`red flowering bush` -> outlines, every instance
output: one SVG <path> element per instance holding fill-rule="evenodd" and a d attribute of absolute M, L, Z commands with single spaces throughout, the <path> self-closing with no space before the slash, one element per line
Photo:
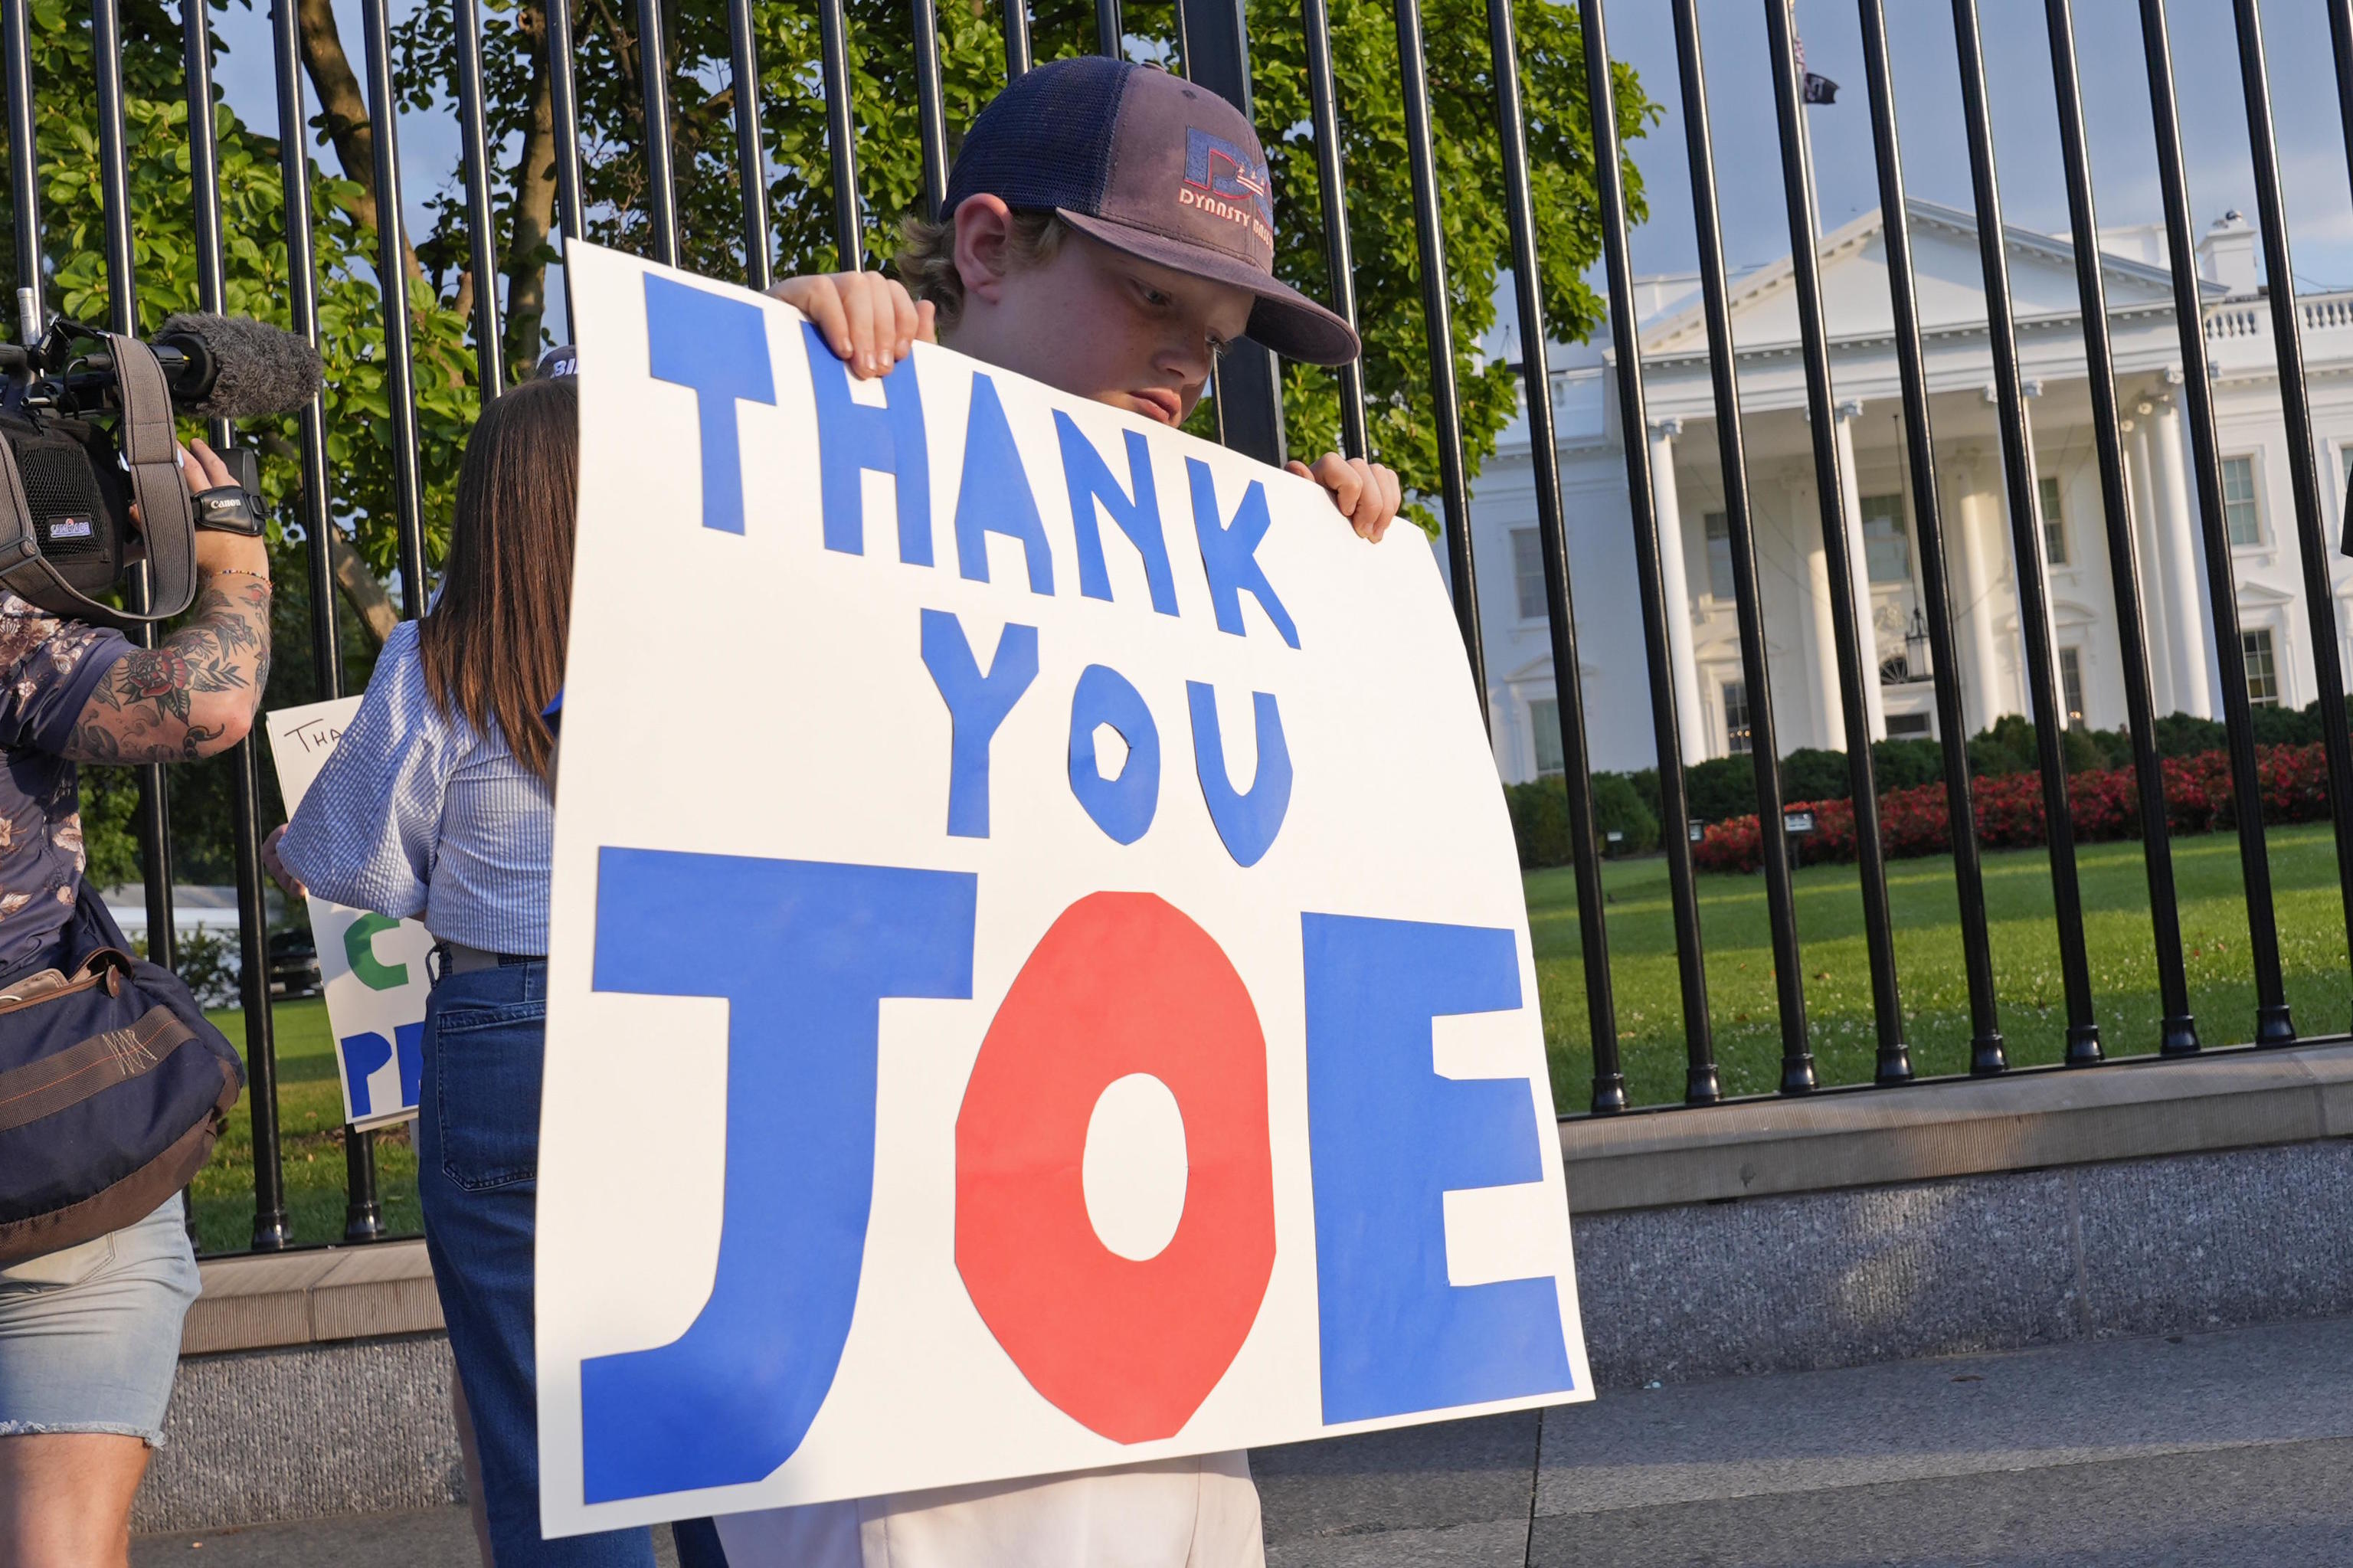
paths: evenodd
<path fill-rule="evenodd" d="M 2327 820 L 2329 813 L 2327 766 L 2322 746 L 2315 743 L 2257 747 L 2257 769 L 2265 821 L 2281 824 Z M 2231 826 L 2233 793 L 2228 753 L 2214 750 L 2188 758 L 2160 758 L 2168 830 L 2176 835 L 2201 833 Z M 1978 843 L 1991 849 L 2034 847 L 2046 842 L 2044 808 L 2040 774 L 2031 772 L 1977 778 L 1971 784 Z M 2068 778 L 2069 816 L 2077 841 L 2096 842 L 2140 836 L 2137 785 L 2129 768 L 2080 771 Z M 1951 851 L 1950 818 L 1943 785 L 1926 784 L 1880 796 L 1881 841 L 1887 858 L 1907 858 Z M 1761 841 L 1754 814 L 1714 823 L 1694 853 L 1694 863 L 1704 871 L 1752 872 L 1761 867 Z M 1816 826 L 1802 853 L 1808 862 L 1852 861 L 1857 851 L 1853 814 L 1849 801 L 1791 802 L 1788 810 L 1812 811 Z"/>

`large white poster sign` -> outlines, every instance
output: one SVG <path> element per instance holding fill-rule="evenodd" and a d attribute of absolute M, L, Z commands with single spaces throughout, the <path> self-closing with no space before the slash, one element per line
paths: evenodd
<path fill-rule="evenodd" d="M 423 1022 L 430 988 L 426 960 L 433 940 L 422 925 L 311 896 L 306 900 L 322 977 L 325 1004 L 335 1047 L 347 1121 L 363 1129 L 412 1118 L 417 1111 Z M 353 696 L 276 710 L 266 715 L 267 733 L 289 817 L 296 810 L 363 700 Z"/>
<path fill-rule="evenodd" d="M 1458 636 L 1429 550 L 1358 541 L 1316 486 L 1155 424 L 926 346 L 879 384 L 857 384 L 786 306 L 575 243 L 583 477 L 557 816 L 537 1246 L 543 1520 L 552 1533 L 1174 1457 L 1588 1397 L 1564 1192 L 1516 856 Z"/>

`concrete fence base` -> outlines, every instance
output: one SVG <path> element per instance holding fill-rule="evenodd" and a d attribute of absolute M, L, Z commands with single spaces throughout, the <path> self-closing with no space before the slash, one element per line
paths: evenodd
<path fill-rule="evenodd" d="M 2191 1063 L 1737 1107 L 1704 1113 L 1563 1123 L 1583 1315 L 1597 1385 L 1610 1388 L 2353 1313 L 2353 1046 L 2334 1046 Z M 449 1414 L 450 1364 L 421 1244 L 207 1263 L 206 1296 L 193 1311 L 168 1436 L 138 1500 L 136 1529 L 173 1531 L 458 1501 L 463 1485 Z"/>

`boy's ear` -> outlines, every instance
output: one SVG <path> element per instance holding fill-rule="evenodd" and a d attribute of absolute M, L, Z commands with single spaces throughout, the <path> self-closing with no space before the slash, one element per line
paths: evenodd
<path fill-rule="evenodd" d="M 960 201 L 954 215 L 954 260 L 967 298 L 976 297 L 995 303 L 1007 270 L 1006 249 L 1011 236 L 1012 214 L 1006 201 L 993 194 L 974 194 Z"/>

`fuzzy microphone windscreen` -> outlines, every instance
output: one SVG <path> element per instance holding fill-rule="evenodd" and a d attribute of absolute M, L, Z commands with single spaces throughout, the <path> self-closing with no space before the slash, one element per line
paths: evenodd
<path fill-rule="evenodd" d="M 187 313 L 167 318 L 155 342 L 179 347 L 189 355 L 198 384 L 174 387 L 174 407 L 183 415 L 232 419 L 294 411 L 318 395 L 322 384 L 322 368 L 317 351 L 301 336 L 248 318 Z"/>

